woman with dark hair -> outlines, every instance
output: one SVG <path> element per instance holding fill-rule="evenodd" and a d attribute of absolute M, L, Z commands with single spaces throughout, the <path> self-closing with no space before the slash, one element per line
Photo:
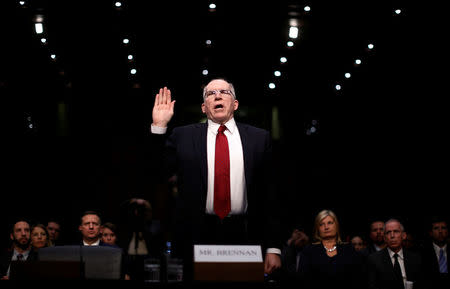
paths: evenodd
<path fill-rule="evenodd" d="M 33 261 L 37 260 L 37 253 L 40 248 L 48 247 L 51 245 L 50 238 L 48 231 L 47 232 L 46 226 L 40 223 L 37 223 L 31 227 L 30 239 L 31 249 L 30 254 L 28 259 L 29 261 Z"/>
<path fill-rule="evenodd" d="M 300 259 L 300 282 L 307 288 L 362 288 L 365 284 L 362 279 L 363 273 L 363 261 L 360 255 L 354 249 L 351 244 L 342 242 L 340 232 L 340 226 L 336 215 L 333 211 L 327 210 L 323 210 L 317 214 L 314 224 L 313 233 L 313 238 L 315 242 L 305 248 L 302 252 Z"/>

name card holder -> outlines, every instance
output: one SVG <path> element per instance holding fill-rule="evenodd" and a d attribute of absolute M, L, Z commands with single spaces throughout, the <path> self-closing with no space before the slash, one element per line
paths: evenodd
<path fill-rule="evenodd" d="M 194 245 L 194 281 L 219 282 L 264 282 L 264 269 L 261 246 L 257 245 Z"/>

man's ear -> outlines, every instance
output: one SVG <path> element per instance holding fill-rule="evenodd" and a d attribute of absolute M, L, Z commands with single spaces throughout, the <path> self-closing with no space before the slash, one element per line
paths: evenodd
<path fill-rule="evenodd" d="M 407 237 L 407 233 L 406 232 L 402 232 L 401 239 L 402 237 L 402 241 L 406 239 Z"/>
<path fill-rule="evenodd" d="M 10 234 L 10 239 L 13 240 L 14 240 L 14 236 L 11 232 Z"/>
<path fill-rule="evenodd" d="M 238 108 L 239 104 L 238 100 L 234 100 L 234 110 L 235 112 Z"/>
<path fill-rule="evenodd" d="M 206 113 L 205 106 L 204 102 L 203 104 L 202 102 L 201 109 L 203 113 Z"/>

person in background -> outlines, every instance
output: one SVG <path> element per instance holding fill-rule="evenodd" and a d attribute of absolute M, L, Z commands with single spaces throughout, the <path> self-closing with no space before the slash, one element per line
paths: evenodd
<path fill-rule="evenodd" d="M 116 225 L 110 222 L 105 222 L 101 227 L 101 238 L 104 243 L 113 246 L 117 246 L 118 248 L 117 239 L 117 234 L 116 236 L 117 229 Z"/>
<path fill-rule="evenodd" d="M 103 244 L 111 246 L 116 248 L 120 248 L 122 251 L 122 261 L 123 259 L 122 268 L 122 273 L 125 280 L 131 280 L 131 276 L 132 274 L 130 271 L 130 260 L 128 255 L 126 251 L 118 245 L 117 229 L 116 225 L 110 222 L 105 222 L 101 227 L 101 239 L 103 243 Z"/>
<path fill-rule="evenodd" d="M 28 260 L 30 253 L 31 248 L 30 241 L 30 225 L 28 221 L 22 218 L 20 218 L 13 224 L 10 233 L 10 238 L 12 242 L 11 247 L 7 248 L 0 256 L 0 275 L 2 280 L 9 279 L 10 269 L 10 265 L 12 261 L 24 261 Z"/>
<path fill-rule="evenodd" d="M 46 226 L 40 223 L 33 225 L 31 229 L 31 245 L 34 250 L 37 250 L 41 248 L 50 246 L 50 243 L 49 234 L 47 231 Z"/>
<path fill-rule="evenodd" d="M 49 234 L 50 245 L 53 246 L 60 245 L 61 231 L 61 223 L 56 220 L 49 220 L 47 224 L 46 228 Z"/>
<path fill-rule="evenodd" d="M 289 239 L 286 242 L 282 250 L 281 258 L 282 260 L 282 282 L 286 282 L 286 284 L 290 284 L 292 282 L 298 277 L 300 270 L 300 263 L 301 253 L 306 246 L 310 244 L 310 240 L 309 236 L 305 233 L 303 227 L 297 226 L 299 227 L 294 228 Z"/>
<path fill-rule="evenodd" d="M 355 250 L 359 252 L 360 251 L 365 249 L 366 247 L 365 243 L 361 236 L 358 235 L 354 235 L 351 239 L 350 241 Z"/>
<path fill-rule="evenodd" d="M 314 222 L 313 233 L 314 243 L 304 248 L 300 258 L 300 284 L 305 288 L 359 288 L 364 287 L 363 270 L 363 261 L 361 256 L 354 249 L 352 245 L 341 240 L 340 226 L 336 214 L 330 210 L 322 210 L 317 215 Z"/>
<path fill-rule="evenodd" d="M 429 224 L 428 232 L 430 239 L 424 245 L 421 251 L 421 254 L 423 259 L 425 272 L 427 281 L 432 289 L 445 288 L 449 288 L 450 284 L 448 275 L 450 251 L 449 246 L 449 235 L 447 221 L 445 218 L 438 216 L 431 217 Z"/>
<path fill-rule="evenodd" d="M 101 221 L 100 217 L 98 213 L 94 211 L 87 211 L 82 214 L 79 227 L 78 228 L 81 234 L 82 239 L 80 245 L 85 246 L 100 246 L 104 244 L 101 239 L 100 230 L 101 225 Z"/>
<path fill-rule="evenodd" d="M 384 234 L 384 222 L 380 220 L 376 220 L 372 222 L 371 221 L 369 232 L 369 242 L 367 246 L 364 250 L 360 252 L 366 257 L 370 255 L 375 252 L 379 251 L 386 247 L 385 239 Z"/>
<path fill-rule="evenodd" d="M 406 237 L 405 229 L 399 220 L 395 219 L 391 219 L 385 222 L 384 232 L 385 240 L 387 247 L 368 256 L 367 262 L 368 286 L 370 289 L 389 288 L 403 289 L 409 287 L 411 283 L 414 289 L 425 288 L 429 287 L 423 285 L 423 270 L 421 256 L 407 249 L 403 248 L 403 241 Z"/>
<path fill-rule="evenodd" d="M 46 226 L 40 223 L 33 225 L 31 229 L 31 249 L 30 256 L 28 260 L 37 260 L 37 253 L 40 248 L 49 247 L 51 244 L 49 239 L 49 235 L 47 231 Z"/>

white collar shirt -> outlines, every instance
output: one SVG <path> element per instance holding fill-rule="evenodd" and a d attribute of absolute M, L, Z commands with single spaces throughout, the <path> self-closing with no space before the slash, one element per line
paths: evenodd
<path fill-rule="evenodd" d="M 403 282 L 406 289 L 406 282 L 407 278 L 405 269 L 404 258 L 403 250 L 401 248 L 400 251 L 396 254 L 398 254 L 398 261 L 401 269 L 403 281 Z M 394 265 L 395 261 L 394 254 L 395 256 L 395 252 L 393 252 L 389 247 L 388 249 L 389 255 L 392 262 L 392 265 Z"/>
<path fill-rule="evenodd" d="M 437 257 L 438 263 L 439 261 L 440 250 L 443 249 L 444 255 L 446 260 L 447 258 L 447 244 L 446 244 L 442 247 L 440 247 L 433 242 L 433 247 Z"/>
<path fill-rule="evenodd" d="M 229 148 L 230 160 L 230 181 L 231 215 L 236 215 L 243 214 L 247 211 L 246 181 L 245 183 L 244 162 L 243 149 L 239 131 L 234 119 L 234 117 L 224 124 L 227 128 L 224 133 L 227 138 Z M 208 119 L 207 140 L 207 155 L 208 177 L 207 188 L 206 211 L 207 214 L 214 214 L 214 180 L 215 148 L 216 136 L 220 125 Z"/>
<path fill-rule="evenodd" d="M 86 246 L 99 246 L 100 242 L 100 239 L 97 240 L 97 241 L 91 244 L 86 243 L 83 239 L 83 245 Z"/>

